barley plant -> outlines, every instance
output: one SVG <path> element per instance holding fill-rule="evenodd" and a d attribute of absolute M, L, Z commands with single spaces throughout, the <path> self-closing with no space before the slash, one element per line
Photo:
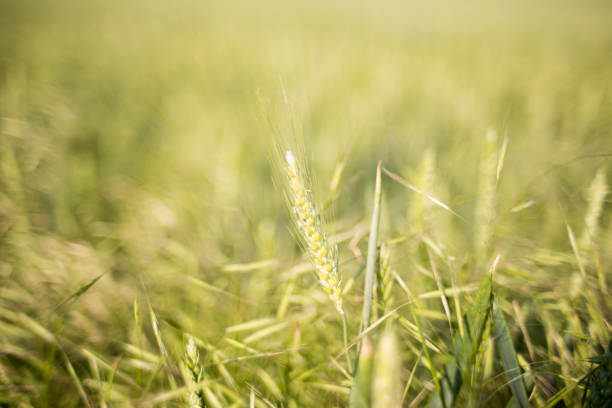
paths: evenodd
<path fill-rule="evenodd" d="M 511 407 L 610 407 L 612 312 L 612 2 L 602 0 L 570 1 L 365 2 L 264 0 L 241 2 L 134 0 L 0 0 L 0 407 L 173 408 L 423 407 L 434 408 Z"/>

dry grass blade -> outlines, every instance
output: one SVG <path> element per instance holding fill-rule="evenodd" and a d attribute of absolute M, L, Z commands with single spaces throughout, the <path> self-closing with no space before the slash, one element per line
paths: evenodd
<path fill-rule="evenodd" d="M 407 181 L 400 176 L 383 167 L 382 170 L 386 175 L 395 181 L 418 194 L 422 195 L 430 200 L 431 202 L 449 212 L 463 221 L 467 222 L 464 217 L 463 217 L 453 210 L 447 205 L 434 197 L 422 191 L 415 187 Z"/>
<path fill-rule="evenodd" d="M 247 299 L 242 298 L 222 289 L 216 287 L 208 283 L 196 278 L 189 276 L 188 279 L 190 283 L 208 290 L 228 296 L 240 301 L 249 303 Z"/>
<path fill-rule="evenodd" d="M 246 344 L 252 343 L 256 341 L 269 336 L 273 334 L 286 328 L 288 325 L 285 321 L 280 323 L 276 324 L 256 332 L 244 339 L 243 342 Z"/>
<path fill-rule="evenodd" d="M 415 361 L 412 369 L 411 370 L 410 375 L 406 383 L 402 396 L 402 403 L 405 401 L 407 394 L 410 389 L 411 386 L 414 379 L 415 374 L 420 362 L 422 357 L 422 353 L 420 353 Z"/>
<path fill-rule="evenodd" d="M 237 362 L 249 360 L 266 358 L 270 358 L 285 354 L 295 353 L 296 349 L 288 349 L 286 350 L 274 351 L 258 353 L 251 355 L 228 358 L 219 361 L 214 364 L 216 365 L 221 364 L 225 365 Z"/>
<path fill-rule="evenodd" d="M 254 329 L 274 323 L 276 321 L 273 317 L 264 318 L 258 319 L 232 326 L 225 328 L 226 333 L 238 332 L 242 331 L 246 331 Z"/>
<path fill-rule="evenodd" d="M 262 269 L 274 269 L 279 267 L 277 259 L 268 259 L 264 260 L 241 264 L 227 264 L 222 266 L 221 269 L 223 272 L 232 273 L 245 273 L 254 271 Z"/>
<path fill-rule="evenodd" d="M 314 382 L 307 384 L 314 387 L 315 387 L 319 389 L 346 396 L 350 394 L 350 389 L 346 387 L 333 384 L 325 383 Z"/>
<path fill-rule="evenodd" d="M 400 305 L 370 325 L 367 329 L 362 332 L 351 342 L 346 345 L 341 352 L 334 357 L 337 359 L 347 352 L 353 347 L 361 342 L 365 336 L 372 332 L 375 329 L 402 308 L 411 304 L 411 302 L 407 302 Z"/>

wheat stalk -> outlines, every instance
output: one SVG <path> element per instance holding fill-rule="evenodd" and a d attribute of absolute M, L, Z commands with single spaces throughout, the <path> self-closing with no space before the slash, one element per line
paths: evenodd
<path fill-rule="evenodd" d="M 397 341 L 394 332 L 388 328 L 382 335 L 379 340 L 374 360 L 374 371 L 372 379 L 372 408 L 397 408 L 401 407 L 401 385 L 400 381 L 401 367 L 401 355 Z"/>
<path fill-rule="evenodd" d="M 286 166 L 286 173 L 289 186 L 289 201 L 293 218 L 296 224 L 299 238 L 303 243 L 304 247 L 315 266 L 318 279 L 340 313 L 344 314 L 342 300 L 341 279 L 338 271 L 337 256 L 337 246 L 331 245 L 323 228 L 321 218 L 313 201 L 308 182 L 299 168 L 296 158 L 291 151 L 287 150 L 285 154 Z"/>

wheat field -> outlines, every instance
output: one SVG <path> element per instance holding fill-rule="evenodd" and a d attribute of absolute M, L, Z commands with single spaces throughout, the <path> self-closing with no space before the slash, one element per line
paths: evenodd
<path fill-rule="evenodd" d="M 573 407 L 612 404 L 609 342 L 612 337 L 612 4 L 604 0 L 421 2 L 277 1 L 0 0 L 0 407 Z"/>

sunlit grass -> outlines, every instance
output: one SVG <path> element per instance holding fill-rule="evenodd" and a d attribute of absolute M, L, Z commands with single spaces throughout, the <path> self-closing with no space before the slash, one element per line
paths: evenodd
<path fill-rule="evenodd" d="M 612 332 L 610 173 L 612 118 L 612 8 L 605 2 L 469 2 L 465 4 L 391 2 L 387 4 L 261 1 L 220 4 L 185 0 L 177 2 L 7 1 L 0 3 L 0 406 L 179 406 L 204 400 L 207 406 L 366 406 L 442 404 L 439 394 L 456 406 L 503 406 L 526 393 L 532 406 L 543 406 L 560 391 L 567 406 L 579 406 L 590 357 L 604 353 Z M 347 337 L 343 339 L 343 320 L 315 278 L 315 268 L 294 239 L 281 185 L 275 187 L 268 140 L 274 132 L 301 136 L 309 172 L 330 242 L 337 242 Z M 374 194 L 378 161 L 380 194 Z M 447 378 L 457 368 L 462 381 Z"/>

